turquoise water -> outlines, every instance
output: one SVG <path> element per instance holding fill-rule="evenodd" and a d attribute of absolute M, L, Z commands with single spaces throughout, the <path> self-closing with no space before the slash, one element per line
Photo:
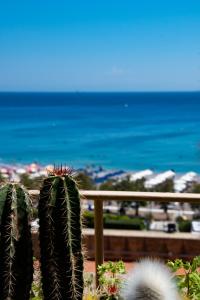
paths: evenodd
<path fill-rule="evenodd" d="M 65 163 L 73 167 L 80 167 L 90 164 L 102 165 L 107 168 L 117 168 L 129 170 L 138 170 L 146 168 L 151 168 L 157 171 L 172 169 L 178 172 L 183 172 L 191 170 L 200 172 L 200 93 L 50 93 L 0 93 L 0 162 L 13 163 L 28 163 L 34 161 L 44 164 L 49 163 Z"/>

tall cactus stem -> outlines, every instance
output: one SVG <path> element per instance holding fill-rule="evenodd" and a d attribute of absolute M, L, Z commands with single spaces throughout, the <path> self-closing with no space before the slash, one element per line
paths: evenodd
<path fill-rule="evenodd" d="M 33 257 L 31 237 L 31 233 L 29 223 L 29 216 L 31 204 L 27 193 L 24 188 L 17 184 L 7 184 L 0 188 L 0 300 L 15 300 L 19 299 L 24 300 L 29 300 L 31 287 L 33 276 Z"/>
<path fill-rule="evenodd" d="M 76 183 L 72 177 L 70 176 L 65 176 L 65 182 L 68 195 L 68 199 L 70 207 L 70 214 L 71 212 L 70 219 L 71 241 L 73 259 L 74 263 L 74 279 L 76 299 L 80 300 L 82 299 L 84 282 L 83 275 L 83 264 L 82 241 L 82 223 L 81 208 L 80 197 L 78 189 Z"/>
<path fill-rule="evenodd" d="M 74 299 L 72 268 L 73 267 L 72 260 L 69 230 L 68 231 L 69 224 L 68 213 L 69 209 L 65 197 L 65 192 L 64 183 L 62 177 L 57 176 L 53 176 L 46 179 L 41 190 L 40 195 L 38 211 L 39 211 L 40 232 L 39 236 L 40 240 L 41 258 L 42 283 L 43 287 L 44 300 L 65 300 Z"/>

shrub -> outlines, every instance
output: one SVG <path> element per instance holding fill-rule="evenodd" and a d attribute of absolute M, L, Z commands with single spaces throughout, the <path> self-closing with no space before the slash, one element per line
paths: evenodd
<path fill-rule="evenodd" d="M 138 218 L 132 219 L 131 218 L 128 220 L 120 220 L 105 219 L 104 226 L 105 228 L 116 229 L 128 229 L 137 230 L 141 230 L 145 229 L 144 221 Z"/>
<path fill-rule="evenodd" d="M 84 211 L 83 216 L 83 223 L 86 227 L 90 228 L 94 228 L 94 212 L 88 211 Z"/>
<path fill-rule="evenodd" d="M 178 228 L 180 232 L 191 232 L 191 221 L 187 220 L 182 220 L 178 222 Z"/>
<path fill-rule="evenodd" d="M 198 270 L 200 266 L 200 256 L 197 256 L 190 262 L 187 261 L 185 262 L 180 259 L 176 259 L 175 261 L 168 261 L 168 265 L 171 269 L 174 272 L 178 271 L 181 267 L 184 271 L 181 275 L 177 275 L 176 278 L 177 284 L 181 293 L 185 300 L 186 299 L 199 300 L 200 298 L 200 274 Z"/>
<path fill-rule="evenodd" d="M 115 229 L 124 229 L 141 230 L 145 229 L 145 223 L 143 219 L 136 217 L 133 218 L 128 216 L 123 216 L 111 214 L 104 214 L 104 228 Z M 86 211 L 84 213 L 84 224 L 87 226 L 85 227 L 94 228 L 94 212 L 90 212 Z"/>

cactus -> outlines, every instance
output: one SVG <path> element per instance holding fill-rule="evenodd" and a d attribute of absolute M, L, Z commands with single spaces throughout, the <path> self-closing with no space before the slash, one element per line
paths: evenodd
<path fill-rule="evenodd" d="M 17 184 L 6 184 L 0 188 L 0 300 L 14 300 L 18 299 L 23 300 L 28 300 L 30 297 L 30 293 L 33 276 L 33 257 L 31 237 L 31 233 L 29 224 L 30 202 L 28 195 L 24 188 Z"/>
<path fill-rule="evenodd" d="M 40 231 L 39 236 L 40 241 L 41 259 L 42 282 L 44 298 L 46 300 L 81 300 L 83 292 L 83 261 L 82 248 L 80 196 L 76 184 L 68 171 L 69 170 L 55 169 L 53 173 L 46 179 L 44 181 L 40 194 L 38 211 L 39 213 Z"/>
<path fill-rule="evenodd" d="M 83 283 L 83 261 L 82 246 L 81 242 L 82 236 L 82 231 L 81 212 L 80 197 L 78 189 L 76 183 L 71 176 L 66 176 L 65 181 L 67 186 L 68 196 L 70 206 L 71 216 L 71 241 L 72 253 L 74 260 L 74 265 L 75 289 L 77 297 L 77 299 L 81 300 L 82 298 L 84 281 Z"/>

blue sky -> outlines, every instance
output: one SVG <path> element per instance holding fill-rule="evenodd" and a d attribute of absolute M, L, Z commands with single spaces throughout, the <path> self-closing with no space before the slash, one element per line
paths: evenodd
<path fill-rule="evenodd" d="M 7 91 L 137 91 L 200 90 L 200 0 L 195 0 L 162 0 L 123 0 L 103 0 L 99 1 L 75 0 L 71 1 L 51 0 L 11 0 L 1 1 L 0 8 L 0 91 Z"/>

